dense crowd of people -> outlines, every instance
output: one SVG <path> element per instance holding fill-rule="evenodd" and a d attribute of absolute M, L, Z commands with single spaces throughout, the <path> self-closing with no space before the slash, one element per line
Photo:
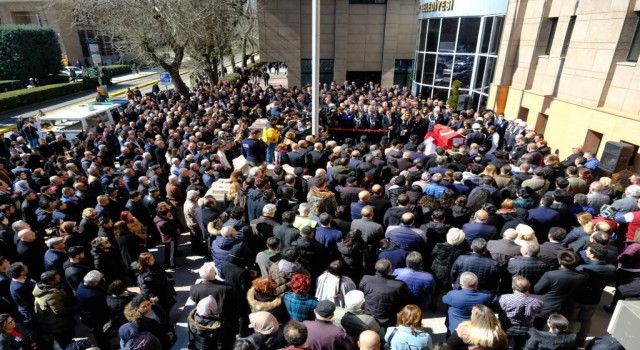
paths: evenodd
<path fill-rule="evenodd" d="M 70 139 L 48 132 L 39 135 L 31 120 L 22 117 L 12 135 L 0 136 L 0 348 L 5 349 L 87 348 L 92 344 L 102 349 L 170 349 L 177 341 L 174 321 L 168 316 L 175 303 L 174 274 L 186 273 L 181 267 L 180 235 L 189 232 L 190 251 L 209 260 L 199 269 L 200 280 L 188 291 L 196 306 L 188 315 L 189 349 L 513 349 L 573 349 L 584 346 L 605 285 L 616 284 L 615 296 L 606 309 L 611 312 L 618 300 L 640 297 L 640 176 L 625 170 L 613 178 L 599 176 L 595 155 L 577 145 L 563 161 L 553 152 L 545 139 L 521 121 L 470 109 L 457 112 L 444 101 L 418 98 L 403 89 L 330 83 L 321 88 L 323 104 L 341 124 L 386 130 L 380 142 L 370 142 L 367 134 L 336 140 L 326 127 L 314 134 L 309 117 L 310 89 L 262 87 L 244 77 L 235 85 L 199 82 L 190 97 L 167 92 L 134 96 L 112 126 L 102 123 Z M 439 123 L 463 134 L 466 143 L 425 153 L 424 136 Z M 422 321 L 439 311 L 446 311 L 447 342 L 436 343 Z M 92 331 L 91 342 L 74 341 L 77 319 Z M 147 248 L 163 245 L 163 252 L 154 255 Z M 140 294 L 127 290 L 134 285 L 140 288 Z M 221 194 L 218 183 L 229 184 Z"/>

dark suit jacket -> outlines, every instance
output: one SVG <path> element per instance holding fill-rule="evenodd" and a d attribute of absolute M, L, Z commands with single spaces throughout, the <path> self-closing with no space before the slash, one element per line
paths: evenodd
<path fill-rule="evenodd" d="M 546 272 L 534 287 L 535 292 L 544 303 L 543 309 L 540 314 L 541 317 L 547 317 L 554 312 L 558 311 L 566 317 L 570 317 L 573 307 L 574 300 L 577 294 L 587 286 L 589 279 L 588 274 L 572 269 L 561 268 L 558 270 Z"/>
<path fill-rule="evenodd" d="M 512 257 L 520 255 L 520 246 L 515 243 L 514 241 L 506 239 L 502 239 L 498 240 L 492 240 L 487 243 L 487 247 L 493 259 L 500 263 L 504 263 L 508 261 Z"/>
<path fill-rule="evenodd" d="M 465 232 L 465 236 L 468 243 L 471 244 L 474 239 L 479 238 L 483 238 L 488 241 L 496 235 L 496 227 L 491 225 L 481 223 L 471 222 L 472 223 L 467 223 L 462 226 L 462 230 Z"/>
<path fill-rule="evenodd" d="M 306 167 L 305 161 L 305 154 L 299 151 L 297 151 L 299 152 L 291 151 L 287 153 L 288 163 L 293 167 Z"/>

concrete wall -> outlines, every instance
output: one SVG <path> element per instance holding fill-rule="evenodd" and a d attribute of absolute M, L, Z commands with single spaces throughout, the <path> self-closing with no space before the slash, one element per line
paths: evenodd
<path fill-rule="evenodd" d="M 566 157 L 572 145 L 585 143 L 590 130 L 603 135 L 598 150 L 600 156 L 607 141 L 622 141 L 640 144 L 637 136 L 640 131 L 640 64 L 626 61 L 639 17 L 634 11 L 640 11 L 640 0 L 599 1 L 595 0 L 511 0 L 506 18 L 496 72 L 490 94 L 488 106 L 511 117 L 517 116 L 524 108 L 528 109 L 527 124 L 535 126 L 540 113 L 549 115 L 545 130 L 535 130 L 543 133 L 553 149 L 559 149 L 561 158 Z M 549 56 L 544 54 L 549 34 L 549 18 L 558 17 L 558 23 Z M 571 15 L 577 17 L 565 57 L 561 55 Z M 636 166 L 640 171 L 640 162 Z"/>
<path fill-rule="evenodd" d="M 396 59 L 414 59 L 418 21 L 417 16 L 417 2 L 413 0 L 389 0 L 387 4 L 349 4 L 348 0 L 321 0 L 320 59 L 334 59 L 334 80 L 338 82 L 345 80 L 347 71 L 382 71 L 382 86 L 390 86 L 393 82 L 393 73 Z M 259 0 L 258 18 L 261 60 L 267 62 L 279 61 L 288 63 L 289 68 L 288 84 L 291 86 L 300 84 L 300 59 L 311 59 L 311 0 Z"/>

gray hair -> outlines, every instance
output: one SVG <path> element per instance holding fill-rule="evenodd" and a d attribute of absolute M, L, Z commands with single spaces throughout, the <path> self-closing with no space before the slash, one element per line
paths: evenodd
<path fill-rule="evenodd" d="M 94 286 L 98 284 L 104 277 L 104 274 L 96 270 L 91 270 L 93 271 L 90 271 L 84 276 L 83 281 L 84 284 L 90 286 Z"/>
<path fill-rule="evenodd" d="M 277 210 L 276 206 L 274 204 L 268 203 L 270 204 L 267 204 L 263 207 L 262 212 L 263 215 L 269 217 L 274 217 Z"/>
<path fill-rule="evenodd" d="M 301 203 L 298 209 L 300 213 L 309 213 L 310 209 L 311 209 L 309 204 L 307 203 Z"/>
<path fill-rule="evenodd" d="M 477 288 L 478 284 L 478 278 L 474 273 L 470 272 L 466 271 L 468 272 L 463 272 L 460 276 L 460 285 L 464 288 L 473 288 L 473 289 Z"/>
<path fill-rule="evenodd" d="M 25 228 L 24 226 L 25 224 L 28 228 L 30 226 L 29 224 L 22 220 L 17 220 L 19 221 L 15 221 L 11 226 L 11 227 L 14 232 L 18 232 Z"/>
<path fill-rule="evenodd" d="M 628 194 L 626 195 L 637 198 L 640 198 L 640 186 L 638 185 L 631 185 L 624 191 Z"/>

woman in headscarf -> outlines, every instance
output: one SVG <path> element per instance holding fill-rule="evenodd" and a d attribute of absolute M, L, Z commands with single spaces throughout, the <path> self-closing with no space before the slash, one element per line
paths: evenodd
<path fill-rule="evenodd" d="M 199 301 L 195 309 L 191 311 L 188 317 L 188 324 L 191 342 L 189 349 L 206 350 L 219 350 L 231 348 L 234 338 L 234 332 L 229 329 L 224 325 L 218 309 L 218 305 L 214 297 L 210 295 Z"/>
<path fill-rule="evenodd" d="M 250 324 L 254 330 L 253 334 L 246 338 L 254 347 L 257 350 L 277 350 L 287 345 L 284 339 L 283 333 L 279 326 L 277 319 L 270 313 L 265 311 L 259 311 L 249 315 Z"/>
<path fill-rule="evenodd" d="M 31 190 L 27 180 L 20 180 L 14 183 L 14 190 L 20 194 L 22 194 L 30 190 Z"/>

